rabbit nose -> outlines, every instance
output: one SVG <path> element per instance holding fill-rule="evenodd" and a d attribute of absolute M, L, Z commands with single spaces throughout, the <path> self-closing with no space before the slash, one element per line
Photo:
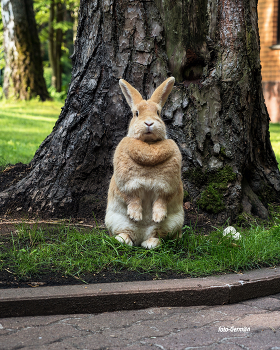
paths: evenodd
<path fill-rule="evenodd" d="M 155 122 L 148 121 L 144 123 L 148 126 L 152 126 L 154 123 Z"/>

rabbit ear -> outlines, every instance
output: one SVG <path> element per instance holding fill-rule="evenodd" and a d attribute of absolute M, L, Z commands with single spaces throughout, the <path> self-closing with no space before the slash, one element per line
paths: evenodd
<path fill-rule="evenodd" d="M 152 101 L 160 105 L 161 109 L 163 107 L 172 89 L 175 82 L 175 78 L 173 77 L 171 77 L 166 80 L 155 90 L 150 99 Z"/>
<path fill-rule="evenodd" d="M 132 110 L 135 104 L 137 104 L 143 100 L 143 99 L 140 93 L 126 81 L 122 79 L 120 79 L 119 82 L 119 84 L 123 93 L 125 97 L 127 102 Z"/>

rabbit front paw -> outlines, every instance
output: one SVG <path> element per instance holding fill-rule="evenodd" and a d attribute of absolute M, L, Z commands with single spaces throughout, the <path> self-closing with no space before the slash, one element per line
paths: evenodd
<path fill-rule="evenodd" d="M 165 209 L 161 208 L 157 208 L 157 209 L 153 211 L 153 221 L 159 223 L 164 220 L 167 216 L 167 211 Z"/>
<path fill-rule="evenodd" d="M 159 223 L 164 220 L 167 216 L 167 207 L 166 202 L 162 199 L 160 198 L 156 200 L 153 205 L 153 214 L 152 218 L 154 222 Z"/>
<path fill-rule="evenodd" d="M 127 208 L 127 215 L 128 215 L 130 219 L 137 221 L 141 221 L 142 219 L 142 207 L 134 203 L 130 203 Z"/>

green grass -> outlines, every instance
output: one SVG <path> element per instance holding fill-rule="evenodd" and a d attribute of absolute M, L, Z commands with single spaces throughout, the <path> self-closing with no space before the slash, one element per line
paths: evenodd
<path fill-rule="evenodd" d="M 97 229 L 87 232 L 74 227 L 65 225 L 52 230 L 35 227 L 31 229 L 24 224 L 19 227 L 18 234 L 12 234 L 7 241 L 0 242 L 2 248 L 0 254 L 0 269 L 8 269 L 17 276 L 24 277 L 50 272 L 50 271 L 60 273 L 65 276 L 70 275 L 82 276 L 83 273 L 119 272 L 124 269 L 141 272 L 156 273 L 170 272 L 192 276 L 202 276 L 233 271 L 247 270 L 264 266 L 274 266 L 280 263 L 280 212 L 279 207 L 277 215 L 268 227 L 255 224 L 246 229 L 239 228 L 241 239 L 237 241 L 222 235 L 222 229 L 215 229 L 208 235 L 198 234 L 190 227 L 185 227 L 182 239 L 163 241 L 161 246 L 151 250 L 138 247 L 131 247 L 121 244 L 113 237 L 109 237 L 105 230 Z"/>
<path fill-rule="evenodd" d="M 46 137 L 50 134 L 55 123 L 58 118 L 63 102 L 50 102 L 52 101 L 42 102 L 34 100 L 28 102 L 22 101 L 23 102 L 0 101 L 0 167 L 9 164 L 14 164 L 19 162 L 26 163 L 30 162 L 39 146 Z"/>
<path fill-rule="evenodd" d="M 270 124 L 270 137 L 273 149 L 275 153 L 278 164 L 279 170 L 280 168 L 280 124 Z"/>

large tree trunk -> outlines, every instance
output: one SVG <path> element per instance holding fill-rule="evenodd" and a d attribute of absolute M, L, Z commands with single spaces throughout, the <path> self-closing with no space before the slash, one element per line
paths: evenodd
<path fill-rule="evenodd" d="M 253 213 L 263 218 L 267 218 L 266 203 L 280 201 L 280 178 L 276 160 L 270 143 L 269 126 L 269 118 L 262 94 L 259 37 L 257 19 L 257 0 L 238 0 L 234 2 L 227 0 L 204 0 L 167 2 L 160 0 L 156 0 L 164 22 L 166 45 L 170 69 L 187 90 L 180 88 L 185 105 L 177 106 L 172 100 L 166 108 L 165 117 L 173 138 L 177 140 L 185 157 L 183 170 L 184 182 L 191 197 L 200 208 L 215 215 L 222 223 L 227 217 L 234 218 L 243 211 L 249 214 Z M 179 101 L 181 96 L 177 91 Z"/>
<path fill-rule="evenodd" d="M 32 0 L 1 0 L 2 17 L 4 29 L 4 40 L 5 62 L 4 81 L 3 88 L 6 98 L 17 98 L 25 100 L 35 97 L 40 96 L 41 100 L 45 100 L 49 97 L 43 75 L 43 70 L 40 45 L 34 14 Z"/>
<path fill-rule="evenodd" d="M 280 199 L 280 175 L 269 137 L 269 119 L 262 94 L 256 0 L 238 0 L 234 2 L 227 0 L 136 1 L 122 0 L 91 1 L 81 0 L 79 22 L 73 58 L 73 74 L 65 105 L 53 131 L 41 145 L 31 163 L 31 170 L 24 179 L 0 194 L 0 207 L 2 212 L 10 208 L 56 216 L 90 216 L 94 213 L 102 218 L 105 210 L 108 185 L 112 172 L 112 156 L 118 142 L 125 136 L 131 113 L 123 98 L 118 83 L 119 78 L 124 78 L 139 90 L 144 98 L 148 98 L 159 84 L 169 75 L 175 75 L 177 83 L 163 112 L 163 118 L 168 126 L 169 134 L 178 144 L 183 156 L 183 177 L 187 200 L 191 201 L 214 220 L 224 222 L 227 218 L 234 219 L 243 211 L 267 218 L 266 204 Z"/>

